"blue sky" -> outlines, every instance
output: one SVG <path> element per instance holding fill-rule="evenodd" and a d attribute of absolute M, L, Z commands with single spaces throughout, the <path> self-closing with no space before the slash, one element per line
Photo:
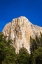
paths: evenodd
<path fill-rule="evenodd" d="M 1 32 L 5 25 L 6 24 L 11 21 L 13 20 L 11 19 L 21 16 L 26 16 L 32 23 L 37 25 L 42 26 L 42 0 L 0 0 L 0 30 Z"/>

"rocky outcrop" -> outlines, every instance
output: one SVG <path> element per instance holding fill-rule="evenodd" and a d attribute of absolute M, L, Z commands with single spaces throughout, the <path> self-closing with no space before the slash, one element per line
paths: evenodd
<path fill-rule="evenodd" d="M 13 47 L 15 47 L 16 51 L 16 53 L 19 53 L 20 48 L 25 47 L 30 54 L 30 36 L 33 38 L 35 38 L 36 34 L 38 37 L 40 34 L 41 31 L 42 33 L 42 27 L 37 26 L 32 24 L 26 17 L 22 16 L 21 17 L 13 19 L 12 22 L 11 22 L 7 24 L 6 25 L 3 30 L 4 35 L 7 36 L 7 39 L 12 39 L 13 41 Z"/>

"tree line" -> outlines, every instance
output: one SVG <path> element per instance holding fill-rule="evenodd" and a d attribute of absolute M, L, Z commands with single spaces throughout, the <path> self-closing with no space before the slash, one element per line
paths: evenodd
<path fill-rule="evenodd" d="M 5 34 L 1 33 L 0 34 L 0 64 L 42 64 L 42 33 L 40 33 L 40 37 L 38 37 L 36 36 L 34 40 L 31 36 L 30 39 L 30 48 L 31 54 L 28 53 L 28 52 L 24 47 L 19 50 L 19 54 L 16 54 L 15 52 L 15 48 L 11 45 L 9 44 L 12 44 L 12 40 L 9 39 L 7 42 L 6 38 L 8 37 L 3 35 Z"/>

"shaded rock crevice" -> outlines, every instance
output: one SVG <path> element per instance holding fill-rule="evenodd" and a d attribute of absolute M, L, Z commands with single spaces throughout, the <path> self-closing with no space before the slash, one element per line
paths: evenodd
<path fill-rule="evenodd" d="M 42 33 L 42 27 L 36 26 L 38 25 L 33 25 L 26 17 L 22 16 L 18 17 L 20 18 L 16 18 L 12 20 L 13 21 L 7 24 L 6 25 L 3 30 L 2 32 L 3 32 L 6 37 L 7 35 L 7 40 L 10 39 L 12 39 L 13 43 L 12 46 L 16 48 L 15 49 L 16 53 L 19 53 L 20 48 L 24 47 L 24 49 L 25 47 L 30 54 L 30 36 L 33 38 L 35 38 L 36 34 L 38 37 L 40 34 L 41 31 Z"/>

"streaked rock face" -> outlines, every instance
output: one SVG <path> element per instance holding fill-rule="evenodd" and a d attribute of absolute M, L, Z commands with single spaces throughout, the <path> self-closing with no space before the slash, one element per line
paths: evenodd
<path fill-rule="evenodd" d="M 3 30 L 4 35 L 7 36 L 7 39 L 12 39 L 13 41 L 13 47 L 15 47 L 16 51 L 16 53 L 19 53 L 20 48 L 25 47 L 30 54 L 30 36 L 33 38 L 35 38 L 36 34 L 38 37 L 40 34 L 41 31 L 42 33 L 42 27 L 37 26 L 32 24 L 26 17 L 22 16 L 21 17 L 13 19 L 12 22 L 11 22 L 7 24 L 6 25 Z"/>

